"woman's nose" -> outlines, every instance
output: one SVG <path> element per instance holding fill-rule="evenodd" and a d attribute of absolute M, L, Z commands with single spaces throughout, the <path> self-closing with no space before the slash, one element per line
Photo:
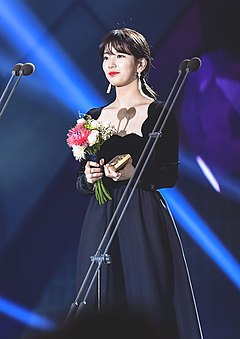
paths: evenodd
<path fill-rule="evenodd" d="M 115 58 L 110 58 L 109 61 L 108 66 L 109 68 L 113 68 L 116 67 L 116 62 Z"/>

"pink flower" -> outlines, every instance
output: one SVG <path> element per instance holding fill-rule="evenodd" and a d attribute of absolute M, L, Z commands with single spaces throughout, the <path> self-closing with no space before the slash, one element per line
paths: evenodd
<path fill-rule="evenodd" d="M 68 134 L 67 135 L 67 143 L 69 147 L 72 147 L 73 145 L 80 146 L 87 146 L 88 144 L 88 136 L 90 135 L 91 131 L 88 129 L 84 128 L 82 124 L 77 124 L 71 129 L 70 129 Z"/>

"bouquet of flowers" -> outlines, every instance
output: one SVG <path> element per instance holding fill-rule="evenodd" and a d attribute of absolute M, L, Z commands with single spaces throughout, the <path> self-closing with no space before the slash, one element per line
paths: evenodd
<path fill-rule="evenodd" d="M 67 138 L 67 142 L 68 146 L 72 148 L 73 155 L 76 160 L 80 161 L 86 157 L 86 154 L 95 155 L 100 149 L 101 145 L 113 135 L 115 131 L 115 128 L 111 126 L 109 122 L 102 122 L 94 120 L 91 116 L 86 114 L 83 118 L 78 119 L 76 125 L 68 131 Z M 109 193 L 104 186 L 102 179 L 101 177 L 94 185 L 95 191 L 95 195 L 100 205 L 107 201 L 112 199 Z"/>

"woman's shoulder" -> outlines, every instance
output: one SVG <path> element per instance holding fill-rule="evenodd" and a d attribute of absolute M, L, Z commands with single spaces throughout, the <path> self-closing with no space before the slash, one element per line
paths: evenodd
<path fill-rule="evenodd" d="M 169 111 L 169 107 L 170 106 L 166 105 L 165 101 L 164 101 L 157 100 L 153 101 L 149 108 L 150 108 L 151 113 L 153 113 L 153 115 L 157 115 L 162 114 L 165 116 L 169 112 L 169 115 L 175 115 L 173 110 L 171 108 L 171 112 L 170 113 Z"/>
<path fill-rule="evenodd" d="M 164 107 L 164 101 L 162 101 L 157 99 L 155 100 L 150 104 L 149 108 L 153 111 L 157 113 L 160 110 Z"/>
<path fill-rule="evenodd" d="M 146 122 L 147 124 L 147 122 L 151 129 L 152 127 L 158 120 L 159 118 L 159 123 L 161 124 L 165 119 L 167 116 L 166 124 L 169 128 L 169 126 L 174 126 L 174 129 L 177 123 L 177 120 L 174 111 L 169 111 L 168 105 L 167 108 L 164 101 L 156 100 L 152 102 L 149 107 L 148 118 Z"/>
<path fill-rule="evenodd" d="M 92 108 L 88 110 L 86 114 L 91 116 L 92 118 L 97 119 L 100 115 L 103 108 L 102 106 L 100 107 Z"/>

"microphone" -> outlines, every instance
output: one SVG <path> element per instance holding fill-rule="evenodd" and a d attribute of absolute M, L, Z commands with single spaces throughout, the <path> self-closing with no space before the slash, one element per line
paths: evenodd
<path fill-rule="evenodd" d="M 15 64 L 12 70 L 12 74 L 10 79 L 0 99 L 0 103 L 1 103 L 14 77 L 16 76 L 18 77 L 12 88 L 11 92 L 9 94 L 1 111 L 0 112 L 0 119 L 6 107 L 16 88 L 22 77 L 23 76 L 27 76 L 31 74 L 35 71 L 35 67 L 32 63 L 28 63 L 22 64 L 23 63 L 18 63 L 16 64 Z"/>
<path fill-rule="evenodd" d="M 23 75 L 26 76 L 31 75 L 35 70 L 35 66 L 31 63 L 26 63 L 21 67 L 20 71 L 22 71 Z"/>
<path fill-rule="evenodd" d="M 182 72 L 186 71 L 188 65 L 190 61 L 190 59 L 185 59 L 180 63 L 178 71 L 182 73 Z"/>
<path fill-rule="evenodd" d="M 12 70 L 12 73 L 14 73 L 14 75 L 19 76 L 20 75 L 20 71 L 23 65 L 23 63 L 18 63 L 16 64 L 15 64 Z"/>
<path fill-rule="evenodd" d="M 188 68 L 189 72 L 193 72 L 197 70 L 201 67 L 201 62 L 200 58 L 196 57 L 193 57 L 189 62 L 187 66 L 187 70 Z"/>

